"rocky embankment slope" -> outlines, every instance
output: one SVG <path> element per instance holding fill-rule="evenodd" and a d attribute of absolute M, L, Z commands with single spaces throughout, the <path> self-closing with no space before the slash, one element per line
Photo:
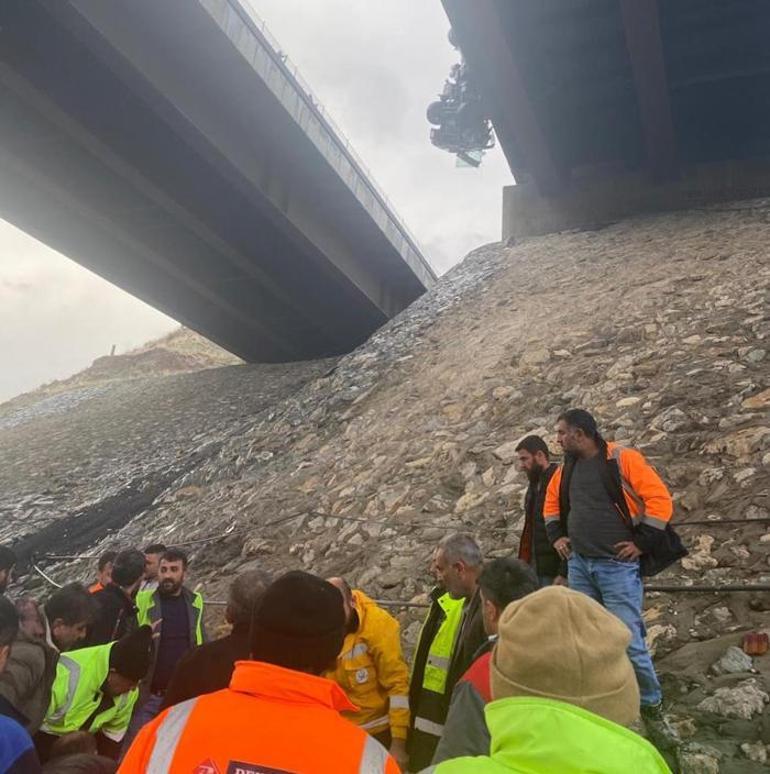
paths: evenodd
<path fill-rule="evenodd" d="M 44 529 L 34 548 L 76 550 L 156 540 L 191 543 L 193 573 L 208 597 L 221 599 L 234 572 L 257 565 L 277 571 L 298 567 L 345 576 L 381 599 L 423 601 L 431 548 L 450 529 L 474 531 L 489 555 L 507 554 L 517 547 L 525 482 L 514 466 L 514 441 L 530 431 L 551 437 L 556 415 L 571 405 L 594 411 L 609 438 L 637 447 L 657 466 L 677 498 L 676 520 L 692 554 L 654 582 L 684 584 L 770 583 L 770 202 L 764 200 L 626 221 L 597 231 L 561 234 L 478 249 L 425 296 L 353 353 L 334 363 L 234 367 L 120 383 L 73 402 L 65 414 L 34 414 L 11 426 L 0 407 L 0 503 L 3 539 Z M 648 627 L 674 720 L 687 743 L 681 762 L 686 772 L 760 771 L 770 752 L 770 655 L 715 664 L 747 631 L 768 626 L 769 593 L 677 593 L 648 593 Z M 401 611 L 407 641 L 415 638 L 420 610 Z M 72 563 L 45 565 L 60 578 L 81 572 Z"/>

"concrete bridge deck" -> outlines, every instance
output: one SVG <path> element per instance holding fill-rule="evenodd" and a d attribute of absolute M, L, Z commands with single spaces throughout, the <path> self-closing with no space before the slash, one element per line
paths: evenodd
<path fill-rule="evenodd" d="M 320 357 L 348 351 L 421 294 L 436 277 L 410 234 L 350 148 L 243 0 L 6 0 L 0 10 L 0 216 L 247 360 L 273 362 Z"/>

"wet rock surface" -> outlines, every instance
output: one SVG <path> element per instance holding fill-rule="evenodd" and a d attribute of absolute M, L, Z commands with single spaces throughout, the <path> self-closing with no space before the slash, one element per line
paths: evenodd
<path fill-rule="evenodd" d="M 557 414 L 574 405 L 594 411 L 607 438 L 642 449 L 675 493 L 677 525 L 692 553 L 654 581 L 660 584 L 770 583 L 770 308 L 770 205 L 765 201 L 630 220 L 597 231 L 567 233 L 480 248 L 355 352 L 334 362 L 280 366 L 241 366 L 113 384 L 60 413 L 39 414 L 15 425 L 0 424 L 0 539 L 21 538 L 167 471 L 175 473 L 152 497 L 96 541 L 99 520 L 70 546 L 77 550 L 158 539 L 191 544 L 192 574 L 210 599 L 222 599 L 231 577 L 241 568 L 309 569 L 322 574 L 343 574 L 376 597 L 418 603 L 426 599 L 428 558 L 436 541 L 450 529 L 474 531 L 488 556 L 515 552 L 522 524 L 523 477 L 516 471 L 512 448 L 521 436 L 536 431 L 551 440 Z M 666 692 L 667 710 L 686 741 L 679 759 L 682 771 L 761 771 L 762 745 L 770 745 L 769 655 L 753 657 L 751 671 L 739 672 L 736 655 L 723 670 L 727 649 L 740 646 L 743 632 L 770 627 L 768 593 L 647 593 L 646 619 Z M 50 561 L 46 566 L 57 578 L 81 577 L 92 568 Z M 422 609 L 400 610 L 406 641 L 416 638 Z"/>

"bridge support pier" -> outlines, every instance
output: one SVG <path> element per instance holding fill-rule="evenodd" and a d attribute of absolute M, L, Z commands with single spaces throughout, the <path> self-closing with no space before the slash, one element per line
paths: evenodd
<path fill-rule="evenodd" d="M 573 178 L 569 187 L 557 196 L 543 196 L 532 183 L 505 187 L 503 191 L 503 239 L 528 237 L 575 229 L 590 229 L 640 214 L 681 210 L 723 202 L 770 196 L 770 161 L 733 162 L 706 164 L 687 168 L 677 179 L 654 183 L 647 174 L 640 172 L 604 178 Z"/>

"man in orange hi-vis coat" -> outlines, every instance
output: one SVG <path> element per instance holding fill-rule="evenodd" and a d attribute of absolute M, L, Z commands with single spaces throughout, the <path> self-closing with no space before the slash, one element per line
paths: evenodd
<path fill-rule="evenodd" d="M 674 510 L 672 498 L 665 484 L 639 451 L 606 442 L 599 433 L 594 417 L 583 409 L 571 409 L 560 416 L 557 423 L 557 438 L 565 453 L 565 461 L 549 481 L 543 512 L 547 532 L 555 550 L 568 562 L 568 583 L 571 588 L 589 595 L 626 624 L 633 636 L 627 651 L 640 687 L 641 710 L 648 732 L 658 737 L 661 746 L 675 738 L 662 713 L 662 692 L 645 639 L 642 574 L 654 574 L 686 553 L 677 537 L 668 527 Z"/>
<path fill-rule="evenodd" d="M 381 744 L 363 730 L 341 717 L 339 712 L 356 710 L 337 684 L 320 676 L 336 660 L 345 636 L 345 616 L 340 592 L 326 581 L 304 572 L 290 572 L 275 581 L 266 591 L 253 619 L 252 661 L 237 662 L 229 688 L 186 701 L 169 708 L 142 729 L 126 755 L 119 772 L 135 774 L 211 774 L 291 774 L 352 774 L 360 772 L 398 774 L 400 769 Z"/>

